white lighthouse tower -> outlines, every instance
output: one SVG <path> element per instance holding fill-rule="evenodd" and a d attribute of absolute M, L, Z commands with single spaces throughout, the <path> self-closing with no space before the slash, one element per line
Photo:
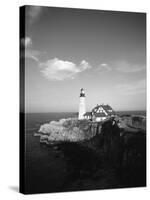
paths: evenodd
<path fill-rule="evenodd" d="M 79 114 L 78 119 L 81 120 L 79 119 L 84 119 L 84 114 L 86 113 L 85 102 L 85 93 L 83 87 L 80 92 L 80 96 L 79 107 Z"/>

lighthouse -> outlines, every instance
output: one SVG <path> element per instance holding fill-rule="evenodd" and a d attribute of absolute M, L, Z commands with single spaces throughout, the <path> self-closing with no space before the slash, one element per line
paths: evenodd
<path fill-rule="evenodd" d="M 86 113 L 85 102 L 85 93 L 83 87 L 80 91 L 80 95 L 79 99 L 80 97 L 79 102 L 79 114 L 78 119 L 81 120 L 79 119 L 84 119 L 84 114 Z"/>

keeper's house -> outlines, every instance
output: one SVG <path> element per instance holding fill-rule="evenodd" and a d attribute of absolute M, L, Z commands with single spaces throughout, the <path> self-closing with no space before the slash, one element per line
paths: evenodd
<path fill-rule="evenodd" d="M 108 105 L 100 104 L 102 105 L 98 105 L 94 108 L 93 108 L 91 112 L 86 112 L 84 115 L 84 119 L 88 119 L 93 121 L 98 122 L 102 121 L 110 117 L 111 117 L 115 116 L 115 111 L 107 104 Z"/>

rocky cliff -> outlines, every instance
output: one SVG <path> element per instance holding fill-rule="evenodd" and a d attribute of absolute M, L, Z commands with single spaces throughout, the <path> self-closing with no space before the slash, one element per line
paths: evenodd
<path fill-rule="evenodd" d="M 70 118 L 66 119 L 62 119 L 58 121 L 50 121 L 52 122 L 41 125 L 39 131 L 34 135 L 36 136 L 40 135 L 41 140 L 39 141 L 48 143 L 55 142 L 66 141 L 75 142 L 79 141 L 88 140 L 97 134 L 99 134 L 101 131 L 101 123 L 94 123 L 90 121 L 86 120 L 80 120 L 73 118 Z"/>
<path fill-rule="evenodd" d="M 84 177 L 91 177 L 92 180 L 96 180 L 105 188 L 111 188 L 120 186 L 119 187 L 146 186 L 146 130 L 132 128 L 127 126 L 124 119 L 120 120 L 112 119 L 107 120 L 102 123 L 95 123 L 87 120 L 67 119 L 62 119 L 58 121 L 53 121 L 49 123 L 42 125 L 39 130 L 38 135 L 40 135 L 40 141 L 45 143 L 51 146 L 56 150 L 63 152 L 64 158 L 70 167 L 67 169 L 71 172 L 71 177 L 76 177 L 77 173 L 87 183 L 87 179 Z M 72 178 L 71 181 L 69 185 L 72 183 Z M 104 179 L 102 176 L 103 173 Z"/>

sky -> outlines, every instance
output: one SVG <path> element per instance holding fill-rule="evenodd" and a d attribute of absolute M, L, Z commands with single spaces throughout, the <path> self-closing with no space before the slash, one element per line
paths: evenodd
<path fill-rule="evenodd" d="M 84 88 L 86 96 L 86 110 L 89 111 L 98 104 L 109 104 L 115 110 L 146 110 L 146 15 L 143 13 L 136 13 L 93 10 L 46 7 L 30 6 L 26 6 L 26 22 L 25 26 L 26 30 L 25 38 L 21 38 L 21 43 L 25 48 L 25 108 L 26 112 L 78 112 L 80 88 Z"/>

